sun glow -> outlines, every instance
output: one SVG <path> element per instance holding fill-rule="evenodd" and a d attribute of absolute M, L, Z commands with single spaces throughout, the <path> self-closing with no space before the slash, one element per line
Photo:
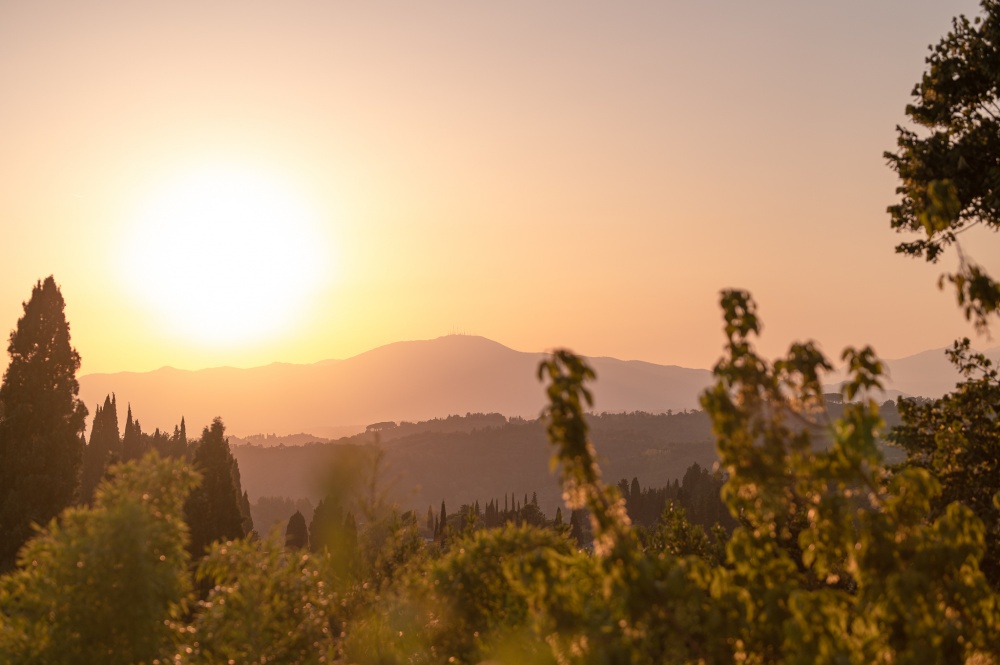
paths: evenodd
<path fill-rule="evenodd" d="M 250 342 L 274 337 L 296 324 L 330 276 L 332 259 L 319 215 L 294 188 L 268 172 L 238 165 L 201 166 L 169 179 L 143 197 L 129 221 L 122 266 L 128 284 L 145 309 L 172 333 L 199 343 L 215 345 Z"/>

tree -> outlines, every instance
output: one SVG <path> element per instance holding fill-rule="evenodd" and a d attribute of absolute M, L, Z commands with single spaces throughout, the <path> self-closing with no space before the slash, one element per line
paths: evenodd
<path fill-rule="evenodd" d="M 884 155 L 902 181 L 897 190 L 902 200 L 888 209 L 894 230 L 921 234 L 920 238 L 897 245 L 897 252 L 936 262 L 947 247 L 955 245 L 960 262 L 957 271 L 943 274 L 940 284 L 953 283 L 959 304 L 980 329 L 986 325 L 987 317 L 1000 308 L 1000 285 L 962 249 L 958 235 L 977 224 L 995 231 L 1000 230 L 1000 89 L 1000 1 L 982 0 L 984 16 L 971 20 L 963 16 L 954 19 L 952 30 L 932 50 L 926 60 L 927 70 L 912 92 L 914 100 L 905 110 L 911 121 L 924 130 L 897 127 L 897 152 Z"/>
<path fill-rule="evenodd" d="M 77 499 L 82 455 L 81 439 L 88 410 L 77 397 L 79 386 L 75 375 L 80 366 L 80 356 L 71 345 L 69 326 L 64 313 L 65 303 L 53 276 L 36 283 L 15 330 L 10 335 L 9 349 L 10 360 L 0 391 L 0 509 L 0 571 L 11 568 L 17 551 L 30 535 L 32 522 L 44 524 Z"/>
<path fill-rule="evenodd" d="M 936 262 L 948 246 L 955 245 L 959 261 L 957 272 L 943 274 L 941 281 L 954 284 L 959 305 L 980 330 L 986 329 L 989 317 L 1000 310 L 1000 285 L 967 254 L 959 242 L 959 234 L 976 225 L 1000 231 L 1000 4 L 998 0 L 983 0 L 984 16 L 970 20 L 962 15 L 954 20 L 952 30 L 931 50 L 924 75 L 913 91 L 914 101 L 905 112 L 924 132 L 898 128 L 898 152 L 885 155 L 902 181 L 897 189 L 902 201 L 889 208 L 893 229 L 921 233 L 922 238 L 898 245 L 897 251 Z M 1000 449 L 996 420 L 1000 406 L 1000 380 L 984 355 L 971 353 L 969 339 L 958 341 L 948 355 L 965 378 L 953 393 L 921 404 L 901 399 L 898 410 L 903 423 L 891 435 L 891 440 L 906 450 L 908 458 L 902 468 L 921 469 L 931 473 L 942 489 L 932 503 L 935 515 L 942 515 L 952 502 L 960 502 L 984 521 L 986 553 L 980 565 L 994 589 L 1000 589 L 1000 524 L 993 501 L 1000 499 L 1000 470 L 997 462 Z"/>
<path fill-rule="evenodd" d="M 343 509 L 335 497 L 329 496 L 320 501 L 314 510 L 309 528 L 310 540 L 310 549 L 314 552 L 321 552 L 325 550 L 333 550 L 336 545 L 339 525 L 343 522 Z"/>
<path fill-rule="evenodd" d="M 285 532 L 285 548 L 305 549 L 309 544 L 309 532 L 304 517 L 300 511 L 296 511 L 289 519 Z"/>
<path fill-rule="evenodd" d="M 216 418 L 210 427 L 205 427 L 194 454 L 193 464 L 202 477 L 202 482 L 191 494 L 185 505 L 185 512 L 191 535 L 190 549 L 194 557 L 200 557 L 209 544 L 217 540 L 227 540 L 243 538 L 248 534 L 244 529 L 240 505 L 242 493 L 239 487 L 234 486 L 234 476 L 232 467 L 236 464 L 229 447 L 228 441 L 224 436 L 224 426 L 220 418 Z"/>
<path fill-rule="evenodd" d="M 160 661 L 194 665 L 204 663 L 322 663 L 337 662 L 335 647 L 341 631 L 330 629 L 342 624 L 341 589 L 333 586 L 326 559 L 305 554 L 288 557 L 277 542 L 247 539 L 224 545 L 217 543 L 209 548 L 198 569 L 197 579 L 208 591 L 206 600 L 199 603 L 187 636 L 189 643 L 180 647 L 174 656 Z"/>
<path fill-rule="evenodd" d="M 932 501 L 933 515 L 942 515 L 951 503 L 958 502 L 971 509 L 985 525 L 985 554 L 980 564 L 981 569 L 995 590 L 1000 591 L 1000 520 L 995 502 L 1000 498 L 1000 431 L 997 427 L 998 410 L 1000 406 L 1000 381 L 997 370 L 984 355 L 970 352 L 969 339 L 956 343 L 948 355 L 966 378 L 953 392 L 939 399 L 920 402 L 902 399 L 898 406 L 903 423 L 890 433 L 889 440 L 907 450 L 907 458 L 901 468 L 918 468 L 931 472 L 941 485 L 941 493 Z"/>
<path fill-rule="evenodd" d="M 442 500 L 438 525 L 439 525 L 438 532 L 436 535 L 442 542 L 447 536 L 447 514 L 445 502 Z"/>
<path fill-rule="evenodd" d="M 122 461 L 122 445 L 120 437 L 115 395 L 107 395 L 103 406 L 97 405 L 92 422 L 90 442 L 84 450 L 81 486 L 81 498 L 86 502 L 91 501 L 94 491 L 104 475 L 107 468 L 110 464 Z"/>
<path fill-rule="evenodd" d="M 149 458 L 115 467 L 112 477 L 97 487 L 93 508 L 69 508 L 30 541 L 22 551 L 22 567 L 0 579 L 0 663 L 148 663 L 168 652 L 180 638 L 191 588 L 186 548 L 187 529 L 182 519 L 182 504 L 197 478 L 191 469 L 180 461 Z"/>
<path fill-rule="evenodd" d="M 131 408 L 129 403 L 125 428 L 122 439 L 122 460 L 127 461 L 141 458 L 146 451 L 142 441 L 143 435 L 138 419 L 133 420 Z"/>

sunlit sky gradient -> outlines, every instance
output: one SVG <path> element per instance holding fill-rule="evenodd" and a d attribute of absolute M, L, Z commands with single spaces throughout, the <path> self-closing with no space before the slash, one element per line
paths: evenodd
<path fill-rule="evenodd" d="M 885 209 L 894 199 L 895 178 L 883 161 L 930 45 L 946 33 L 953 15 L 978 11 L 974 1 L 590 2 L 51 2 L 0 3 L 0 332 L 13 328 L 34 282 L 52 272 L 61 286 L 84 372 L 241 366 L 347 357 L 385 343 L 462 332 L 479 334 L 526 352 L 567 345 L 582 353 L 697 367 L 711 367 L 723 345 L 716 293 L 729 285 L 751 289 L 766 323 L 762 349 L 776 355 L 793 339 L 815 338 L 832 354 L 846 344 L 872 343 L 883 357 L 902 357 L 971 333 L 949 293 L 935 289 L 938 268 L 896 255 Z M 305 216 L 278 222 L 303 254 L 283 253 L 275 225 L 257 232 L 272 234 L 277 266 L 259 258 L 260 243 L 233 231 L 231 244 L 209 235 L 186 246 L 149 230 L 150 202 L 205 169 L 245 170 L 290 198 Z M 225 298 L 234 311 L 223 323 L 193 309 L 185 322 L 171 321 L 157 294 L 206 263 L 265 277 L 310 265 L 282 288 L 289 299 L 240 319 L 244 295 Z M 971 238 L 967 249 L 989 269 L 1000 257 L 995 238 Z M 246 334 L 216 334 L 226 324 Z"/>

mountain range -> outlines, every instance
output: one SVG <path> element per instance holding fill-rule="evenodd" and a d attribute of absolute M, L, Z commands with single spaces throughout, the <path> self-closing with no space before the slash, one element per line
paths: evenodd
<path fill-rule="evenodd" d="M 537 367 L 544 354 L 520 352 L 479 336 L 451 335 L 431 340 L 392 343 L 344 360 L 328 360 L 305 365 L 279 363 L 247 369 L 225 367 L 190 371 L 166 367 L 145 373 L 90 374 L 80 377 L 80 396 L 91 409 L 113 391 L 119 399 L 119 413 L 124 416 L 123 402 L 128 403 L 146 432 L 156 427 L 171 430 L 184 415 L 190 434 L 220 415 L 232 434 L 309 432 L 322 437 L 338 437 L 363 431 L 368 424 L 385 421 L 420 421 L 453 414 L 497 412 L 509 417 L 537 418 L 545 402 L 543 385 L 536 378 Z M 711 383 L 710 371 L 607 358 L 592 358 L 592 364 L 599 378 L 594 387 L 595 410 L 611 412 L 633 411 L 664 412 L 698 408 L 698 394 Z"/>
<path fill-rule="evenodd" d="M 243 436 L 260 433 L 288 434 L 305 431 L 317 437 L 332 438 L 358 433 L 371 423 L 428 420 L 453 414 L 498 413 L 508 417 L 537 418 L 545 402 L 543 385 L 536 378 L 537 365 L 545 356 L 541 353 L 519 352 L 480 336 L 450 335 L 431 340 L 392 343 L 344 360 L 326 360 L 311 364 L 278 363 L 247 369 L 224 367 L 191 371 L 165 367 L 154 371 L 95 374 L 80 376 L 80 397 L 90 409 L 110 393 L 117 393 L 120 417 L 126 414 L 122 402 L 129 404 L 146 432 L 158 428 L 170 431 L 184 416 L 191 436 L 220 415 L 230 433 Z M 698 408 L 698 395 L 712 383 L 711 371 L 602 357 L 588 359 L 596 373 L 594 412 L 638 412 L 661 413 Z M 942 348 L 887 362 L 890 377 L 887 396 L 906 395 L 938 396 L 950 390 L 959 378 L 946 359 Z M 844 375 L 835 371 L 827 379 L 834 386 Z M 1000 360 L 1000 347 L 993 347 L 986 354 Z"/>

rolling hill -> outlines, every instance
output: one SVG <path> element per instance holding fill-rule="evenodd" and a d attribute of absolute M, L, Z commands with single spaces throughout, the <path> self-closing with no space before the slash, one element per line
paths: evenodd
<path fill-rule="evenodd" d="M 363 431 L 367 424 L 383 421 L 419 421 L 455 414 L 496 412 L 508 417 L 536 418 L 544 404 L 544 389 L 536 378 L 536 368 L 543 354 L 516 351 L 483 337 L 452 335 L 432 340 L 400 342 L 383 346 L 344 360 L 329 360 L 307 365 L 277 363 L 249 369 L 216 368 L 193 371 L 165 368 L 143 373 L 90 374 L 80 377 L 81 397 L 91 410 L 107 393 L 115 392 L 121 405 L 128 402 L 146 432 L 158 427 L 171 430 L 183 415 L 192 435 L 216 416 L 221 416 L 232 434 L 308 432 L 323 437 L 338 437 Z M 646 411 L 653 413 L 697 408 L 698 394 L 711 383 L 710 371 L 607 358 L 592 358 L 598 378 L 594 388 L 596 412 Z"/>

